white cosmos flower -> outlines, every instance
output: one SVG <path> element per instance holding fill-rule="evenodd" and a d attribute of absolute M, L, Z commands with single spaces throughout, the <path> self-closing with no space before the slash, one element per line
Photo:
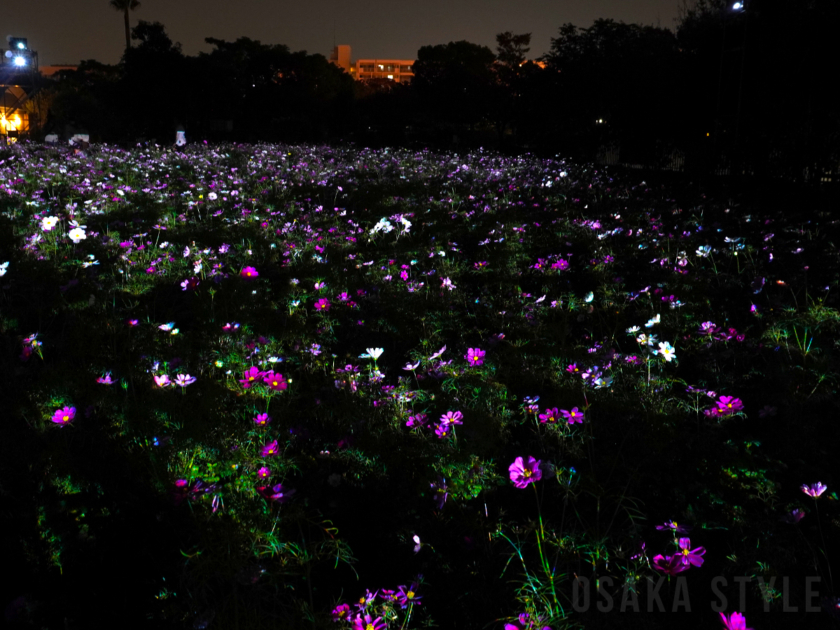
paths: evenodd
<path fill-rule="evenodd" d="M 376 361 L 381 355 L 385 350 L 382 348 L 367 348 L 366 351 L 368 355 Z"/>
<path fill-rule="evenodd" d="M 86 234 L 84 230 L 80 227 L 76 227 L 69 232 L 68 236 L 74 243 L 78 244 L 81 240 L 86 239 Z"/>
<path fill-rule="evenodd" d="M 675 358 L 675 350 L 669 342 L 663 342 L 659 344 L 659 352 L 663 357 L 668 362 Z"/>
<path fill-rule="evenodd" d="M 44 231 L 51 231 L 57 224 L 59 220 L 56 216 L 49 216 L 41 219 L 41 229 Z"/>

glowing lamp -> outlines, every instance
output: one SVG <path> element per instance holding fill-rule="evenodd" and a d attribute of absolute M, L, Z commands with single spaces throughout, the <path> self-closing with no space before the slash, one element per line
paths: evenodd
<path fill-rule="evenodd" d="M 15 56 L 13 62 L 16 67 L 24 67 L 26 64 L 26 59 L 22 56 Z"/>

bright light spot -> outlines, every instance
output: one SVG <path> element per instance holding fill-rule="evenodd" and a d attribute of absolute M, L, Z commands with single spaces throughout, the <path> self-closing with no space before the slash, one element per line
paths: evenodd
<path fill-rule="evenodd" d="M 22 50 L 23 49 L 25 49 L 25 44 L 21 42 L 20 41 L 17 45 L 18 48 Z"/>
<path fill-rule="evenodd" d="M 743 3 L 741 2 L 735 2 L 732 7 L 732 9 L 737 11 L 743 9 L 744 7 Z"/>
<path fill-rule="evenodd" d="M 26 60 L 24 57 L 20 56 L 16 56 L 14 59 L 14 65 L 18 67 L 22 67 L 26 65 Z"/>

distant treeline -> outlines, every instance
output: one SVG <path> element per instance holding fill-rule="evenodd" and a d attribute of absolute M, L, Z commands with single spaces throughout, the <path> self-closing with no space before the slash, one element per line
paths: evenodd
<path fill-rule="evenodd" d="M 385 81 L 356 81 L 321 55 L 293 52 L 283 45 L 267 45 L 244 37 L 232 42 L 206 38 L 213 51 L 186 57 L 159 23 L 140 22 L 130 33 L 133 43 L 115 67 L 89 60 L 45 85 L 39 97 L 43 117 L 40 134 L 84 129 L 93 141 L 134 142 L 140 139 L 171 143 L 180 124 L 189 140 L 350 141 L 367 144 L 484 146 L 660 168 L 669 166 L 691 172 L 729 171 L 813 181 L 837 167 L 840 156 L 840 104 L 836 96 L 837 62 L 835 25 L 840 24 L 840 4 L 835 0 L 747 0 L 741 6 L 719 0 L 698 0 L 684 8 L 674 30 L 598 19 L 589 29 L 563 24 L 540 66 L 529 61 L 530 34 L 499 33 L 496 50 L 464 41 L 420 47 L 414 67 L 415 80 L 409 85 Z"/>

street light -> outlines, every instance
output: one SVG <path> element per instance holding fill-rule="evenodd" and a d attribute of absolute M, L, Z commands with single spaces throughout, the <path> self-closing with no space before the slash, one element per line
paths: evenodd
<path fill-rule="evenodd" d="M 18 55 L 20 56 L 15 56 L 13 62 L 16 67 L 22 67 L 26 66 L 27 61 L 25 57 Z"/>

